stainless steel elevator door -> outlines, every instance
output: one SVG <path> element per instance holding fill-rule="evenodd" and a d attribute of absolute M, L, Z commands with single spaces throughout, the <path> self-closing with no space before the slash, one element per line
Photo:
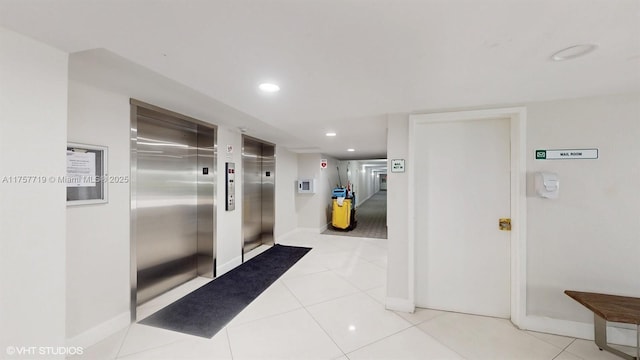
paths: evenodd
<path fill-rule="evenodd" d="M 273 145 L 267 144 L 248 137 L 243 137 L 243 149 L 242 154 L 243 164 L 242 168 L 243 174 L 243 254 L 263 244 L 270 245 L 274 243 L 273 232 L 274 227 L 275 179 L 275 149 Z"/>
<path fill-rule="evenodd" d="M 215 134 L 214 129 L 200 125 L 198 125 L 198 153 L 197 157 L 198 205 L 197 229 L 198 249 L 198 275 L 213 278 L 215 275 L 215 255 L 216 251 L 215 246 L 215 211 L 215 180 L 217 173 L 215 166 L 216 149 L 215 146 Z"/>
<path fill-rule="evenodd" d="M 243 167 L 243 228 L 244 246 L 243 251 L 245 253 L 261 245 L 262 221 L 262 199 L 261 178 L 262 148 L 261 143 L 248 138 L 244 138 L 242 155 Z"/>
<path fill-rule="evenodd" d="M 137 303 L 142 303 L 188 280 L 197 276 L 198 225 L 197 220 L 198 209 L 197 154 L 197 125 L 178 120 L 172 121 L 149 117 L 139 113 L 137 123 L 138 140 L 137 145 L 137 246 L 136 252 L 138 273 L 137 292 Z"/>
<path fill-rule="evenodd" d="M 262 143 L 262 154 L 261 158 L 262 162 L 261 183 L 262 201 L 261 218 L 261 243 L 267 245 L 272 245 L 274 241 L 275 204 L 275 147 L 272 145 Z"/>

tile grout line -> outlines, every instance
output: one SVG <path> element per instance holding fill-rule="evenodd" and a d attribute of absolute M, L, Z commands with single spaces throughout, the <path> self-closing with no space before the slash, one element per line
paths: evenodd
<path fill-rule="evenodd" d="M 305 311 L 317 325 L 334 344 L 342 353 L 342 355 L 348 358 L 347 354 L 345 352 L 335 341 L 329 334 L 327 331 L 310 312 L 304 304 L 302 308 L 305 310 Z M 287 289 L 292 295 L 297 300 L 302 304 L 302 303 L 294 293 L 284 284 Z"/>
<path fill-rule="evenodd" d="M 566 346 L 562 347 L 557 346 L 554 344 L 548 341 L 539 338 L 531 334 L 531 332 L 536 332 L 534 331 L 528 330 L 524 330 L 520 329 L 514 325 L 514 328 L 531 337 L 535 339 L 560 349 L 560 351 L 552 360 L 557 358 L 559 356 L 564 352 L 565 352 L 568 347 L 576 341 L 576 338 L 574 338 L 568 337 L 572 339 Z M 549 335 L 561 336 L 563 335 L 560 335 L 551 334 Z M 572 353 L 572 355 L 576 355 L 574 354 Z"/>
<path fill-rule="evenodd" d="M 360 256 L 356 255 L 362 261 L 368 262 L 370 264 L 375 266 L 382 267 L 374 263 L 374 261 L 379 261 L 377 260 L 370 260 Z M 385 259 L 387 259 L 387 257 L 389 256 L 385 255 Z M 383 250 L 387 251 L 387 250 L 380 248 Z M 386 270 L 386 266 L 384 269 Z M 374 244 L 373 246 L 375 246 Z"/>
<path fill-rule="evenodd" d="M 573 340 L 567 345 L 563 348 L 563 351 L 566 351 L 569 347 L 570 346 L 577 340 L 577 338 L 573 338 Z"/>
<path fill-rule="evenodd" d="M 459 352 L 443 342 L 438 339 L 434 336 L 428 333 L 427 331 L 423 330 L 416 325 L 415 326 L 416 328 L 427 335 L 446 348 L 450 350 L 454 353 L 458 355 L 462 359 L 468 359 Z M 421 324 L 425 323 L 436 318 L 446 314 L 447 313 L 443 313 L 438 315 L 433 318 L 420 323 Z"/>
<path fill-rule="evenodd" d="M 360 291 L 364 292 L 378 288 L 382 286 L 385 286 L 386 288 L 386 282 L 383 284 L 377 285 L 370 288 L 364 289 L 361 288 L 355 284 L 355 283 L 334 270 L 331 270 L 334 274 L 338 276 Z"/>
<path fill-rule="evenodd" d="M 448 312 L 446 311 L 433 309 L 421 308 L 423 309 L 436 311 L 440 312 L 440 313 L 428 319 L 420 321 L 419 323 L 413 324 L 413 325 L 417 327 L 417 326 L 431 321 L 442 316 L 447 314 Z M 415 314 L 415 311 L 414 312 Z"/>
<path fill-rule="evenodd" d="M 398 334 L 407 330 L 415 326 L 409 323 L 410 326 L 406 328 L 402 329 L 378 339 L 350 351 L 349 354 L 351 354 L 359 350 L 364 348 L 382 341 L 388 338 Z"/>
<path fill-rule="evenodd" d="M 142 350 L 138 351 L 125 355 L 121 357 L 117 357 L 116 359 L 125 359 L 132 356 L 141 354 L 150 351 L 173 345 L 188 340 L 186 339 L 178 339 L 161 345 L 155 346 Z"/>
<path fill-rule="evenodd" d="M 279 313 L 257 318 L 252 320 L 236 324 L 231 324 L 229 323 L 224 327 L 229 328 L 234 328 L 244 326 L 251 323 L 268 319 L 282 315 L 288 314 L 299 310 L 305 307 L 301 304 L 301 306 L 297 308 L 284 311 Z"/>
<path fill-rule="evenodd" d="M 122 339 L 120 343 L 117 351 L 114 360 L 119 358 L 120 353 L 122 350 L 122 348 L 126 340 L 129 335 L 130 329 L 131 331 L 132 324 L 130 323 L 127 328 L 125 336 Z"/>
<path fill-rule="evenodd" d="M 321 304 L 338 299 L 353 295 L 359 292 L 364 292 L 364 291 L 355 286 L 350 282 L 346 279 L 345 279 L 331 269 L 327 269 L 326 271 L 321 271 L 324 272 L 330 272 L 346 282 L 357 290 L 357 291 L 353 292 L 343 295 L 337 296 L 337 297 L 325 300 L 315 303 L 305 305 L 293 292 L 283 281 L 283 284 L 285 286 L 302 305 L 302 307 L 313 306 Z M 319 273 L 314 273 L 314 274 L 318 274 L 322 272 L 317 272 Z"/>
<path fill-rule="evenodd" d="M 316 272 L 311 272 L 309 273 L 296 275 L 292 276 L 288 276 L 285 278 L 282 277 L 280 278 L 281 280 L 294 279 L 304 276 L 317 274 L 328 271 L 331 271 L 331 269 L 327 268 Z M 286 273 L 282 275 L 284 276 Z"/>
<path fill-rule="evenodd" d="M 567 345 L 563 348 L 562 352 L 560 352 L 555 358 L 554 356 L 554 360 L 563 353 L 565 352 L 570 354 L 581 359 L 583 359 L 583 358 L 575 354 L 568 350 L 567 350 L 577 339 L 578 338 L 573 338 L 573 340 Z"/>
<path fill-rule="evenodd" d="M 227 337 L 227 341 L 229 349 L 229 351 L 231 356 L 231 360 L 235 359 L 234 358 L 233 353 L 233 349 L 231 344 L 230 333 L 229 335 L 229 330 L 228 326 L 225 326 L 225 330 Z"/>
<path fill-rule="evenodd" d="M 399 330 L 393 333 L 371 342 L 352 350 L 347 353 L 336 343 L 331 336 L 318 321 L 309 310 L 308 310 L 305 305 L 305 309 L 314 320 L 323 330 L 336 345 L 344 354 L 348 359 L 350 359 L 348 355 L 358 350 L 376 343 L 416 326 L 410 322 L 400 316 L 394 312 L 386 309 L 386 307 L 384 310 L 395 316 L 399 319 L 407 323 L 408 327 Z M 379 302 L 377 301 L 364 291 L 360 290 L 359 292 L 372 299 L 375 303 L 379 304 Z M 357 294 L 357 293 L 343 296 L 331 300 L 327 300 L 326 302 Z M 309 306 L 314 306 L 318 304 L 313 304 Z M 384 304 L 381 305 L 384 307 Z"/>
<path fill-rule="evenodd" d="M 362 291 L 372 299 L 378 303 L 380 303 L 378 299 L 376 299 L 373 295 L 369 294 L 369 291 L 372 291 L 378 288 L 383 287 L 385 288 L 385 294 L 386 292 L 386 284 L 384 285 L 380 285 L 382 286 L 377 287 L 364 291 Z M 381 304 L 387 311 L 386 306 L 386 305 L 383 301 Z"/>
<path fill-rule="evenodd" d="M 441 313 L 443 314 L 439 314 L 433 318 L 424 321 L 419 323 L 413 326 L 414 327 L 421 332 L 425 334 L 444 347 L 448 349 L 459 356 L 460 356 L 461 359 L 468 359 L 450 346 L 441 341 L 437 338 L 425 330 L 421 329 L 418 325 L 423 324 L 432 320 L 438 317 L 445 315 L 447 313 Z"/>

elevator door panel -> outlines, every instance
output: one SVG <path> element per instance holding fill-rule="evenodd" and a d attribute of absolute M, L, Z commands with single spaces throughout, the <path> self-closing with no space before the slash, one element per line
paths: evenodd
<path fill-rule="evenodd" d="M 262 144 L 251 139 L 245 138 L 243 148 L 243 228 L 244 246 L 243 251 L 245 253 L 261 245 L 262 223 L 262 175 Z"/>
<path fill-rule="evenodd" d="M 214 240 L 215 236 L 214 231 L 215 227 L 214 220 L 214 198 L 215 178 L 217 174 L 215 169 L 214 160 L 216 155 L 215 142 L 215 133 L 213 129 L 198 125 L 197 183 L 198 189 L 197 199 L 198 205 L 197 214 L 198 264 L 198 275 L 213 278 L 215 274 L 215 251 Z"/>
<path fill-rule="evenodd" d="M 179 121 L 167 121 L 150 118 L 140 115 L 138 119 L 137 167 L 137 245 L 138 291 L 137 300 L 139 304 L 148 300 L 192 278 L 197 275 L 198 226 L 197 218 L 198 214 L 197 151 L 197 125 Z"/>
<path fill-rule="evenodd" d="M 262 144 L 262 154 L 261 191 L 262 195 L 261 216 L 261 243 L 267 245 L 272 245 L 274 242 L 274 237 L 273 233 L 275 218 L 275 146 L 267 144 Z"/>

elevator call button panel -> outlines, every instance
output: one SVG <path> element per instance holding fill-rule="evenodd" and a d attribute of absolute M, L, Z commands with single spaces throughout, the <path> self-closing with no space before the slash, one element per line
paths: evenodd
<path fill-rule="evenodd" d="M 231 211 L 235 209 L 235 164 L 232 162 L 226 162 L 225 167 L 225 200 L 226 198 L 225 207 L 226 211 Z"/>

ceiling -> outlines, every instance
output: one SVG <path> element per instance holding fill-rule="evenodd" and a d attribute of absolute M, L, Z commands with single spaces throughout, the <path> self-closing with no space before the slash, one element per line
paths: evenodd
<path fill-rule="evenodd" d="M 520 103 L 597 95 L 640 91 L 640 0 L 247 0 L 0 0 L 0 25 L 72 53 L 93 49 L 104 49 L 249 115 L 275 130 L 271 140 L 298 152 L 320 152 L 341 159 L 386 157 L 386 115 L 392 113 L 414 113 L 457 108 Z M 558 50 L 581 43 L 597 43 L 598 49 L 587 56 L 563 62 L 550 61 L 550 56 Z M 275 94 L 261 94 L 256 86 L 265 81 L 279 83 L 281 91 Z M 327 138 L 324 134 L 329 131 L 337 132 L 337 137 Z"/>

